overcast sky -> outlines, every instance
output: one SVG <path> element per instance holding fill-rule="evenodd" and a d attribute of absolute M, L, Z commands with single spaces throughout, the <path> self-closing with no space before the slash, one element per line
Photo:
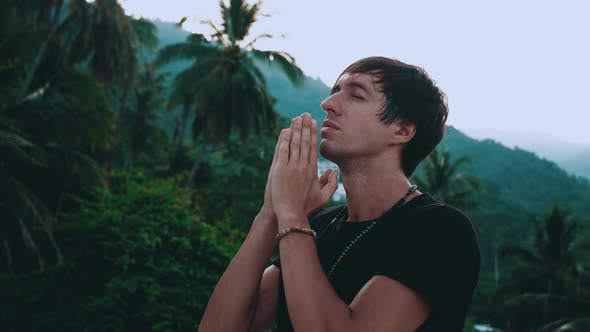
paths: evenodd
<path fill-rule="evenodd" d="M 261 10 L 272 17 L 261 17 L 251 32 L 253 38 L 263 32 L 285 37 L 259 41 L 258 48 L 286 51 L 293 55 L 306 74 L 320 79 L 330 86 L 347 65 L 364 56 L 379 55 L 397 58 L 405 62 L 422 66 L 448 95 L 450 110 L 448 124 L 470 132 L 476 129 L 492 128 L 514 132 L 544 133 L 565 141 L 590 144 L 590 1 L 584 0 L 410 0 L 338 0 L 265 0 Z M 127 0 L 121 2 L 128 14 L 177 22 L 182 16 L 188 16 L 184 29 L 202 33 L 212 32 L 198 22 L 207 18 L 219 23 L 219 2 L 215 0 Z"/>

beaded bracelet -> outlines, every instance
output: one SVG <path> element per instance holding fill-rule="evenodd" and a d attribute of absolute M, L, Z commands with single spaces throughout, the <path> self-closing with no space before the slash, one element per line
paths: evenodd
<path fill-rule="evenodd" d="M 286 235 L 292 232 L 298 232 L 310 235 L 315 239 L 317 235 L 315 231 L 311 229 L 307 228 L 299 227 L 288 227 L 278 232 L 276 236 L 275 237 L 276 240 L 279 240 Z"/>

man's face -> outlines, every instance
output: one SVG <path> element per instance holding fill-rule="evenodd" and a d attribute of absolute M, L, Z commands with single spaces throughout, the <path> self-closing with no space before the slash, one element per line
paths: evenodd
<path fill-rule="evenodd" d="M 363 73 L 351 74 L 345 73 L 337 81 L 330 96 L 321 103 L 321 107 L 327 114 L 322 126 L 321 133 L 320 153 L 326 158 L 335 162 L 378 154 L 386 149 L 390 140 L 391 128 L 381 122 L 379 115 L 385 100 L 384 94 L 376 90 L 378 86 L 373 82 L 372 75 Z"/>

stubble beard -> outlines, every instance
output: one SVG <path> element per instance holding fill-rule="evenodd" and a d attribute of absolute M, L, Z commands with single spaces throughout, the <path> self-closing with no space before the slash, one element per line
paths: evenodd
<path fill-rule="evenodd" d="M 343 160 L 346 156 L 346 152 L 344 149 L 334 142 L 331 142 L 326 140 L 322 140 L 319 145 L 319 151 L 321 156 L 339 166 L 339 162 Z"/>

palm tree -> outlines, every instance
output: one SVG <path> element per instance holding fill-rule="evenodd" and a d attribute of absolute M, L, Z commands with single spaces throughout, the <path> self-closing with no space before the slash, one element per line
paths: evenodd
<path fill-rule="evenodd" d="M 418 187 L 436 197 L 445 203 L 461 208 L 472 208 L 478 205 L 471 197 L 473 193 L 481 190 L 481 185 L 477 178 L 473 176 L 464 174 L 458 172 L 460 166 L 471 161 L 468 157 L 464 156 L 453 161 L 448 150 L 444 148 L 441 153 L 437 148 L 425 159 L 424 168 L 421 176 L 415 178 L 414 180 Z"/>
<path fill-rule="evenodd" d="M 19 103 L 25 98 L 39 92 L 47 83 L 47 79 L 40 69 L 51 68 L 51 66 L 66 67 L 78 64 L 89 69 L 102 84 L 102 88 L 112 102 L 112 110 L 118 109 L 113 148 L 113 155 L 107 166 L 110 170 L 113 160 L 117 154 L 120 142 L 122 122 L 128 108 L 127 101 L 130 90 L 140 69 L 145 63 L 142 58 L 143 48 L 153 49 L 157 46 L 156 27 L 149 21 L 142 19 L 135 19 L 127 15 L 117 0 L 97 0 L 91 3 L 85 0 L 55 1 L 38 1 L 24 0 L 5 6 L 6 12 L 14 14 L 6 15 L 10 30 L 14 30 L 14 26 L 26 25 L 27 30 L 34 29 L 38 36 L 42 36 L 32 54 L 22 58 L 31 60 L 22 64 L 25 73 L 14 99 Z M 33 20 L 37 23 L 33 26 L 29 23 Z"/>
<path fill-rule="evenodd" d="M 131 80 L 135 72 L 139 54 L 137 54 L 142 42 L 152 47 L 156 47 L 157 41 L 155 34 L 155 26 L 148 21 L 142 19 L 136 20 L 126 15 L 120 4 L 115 0 L 97 0 L 92 3 L 82 0 L 74 0 L 69 2 L 69 15 L 60 26 L 60 31 L 66 40 L 65 46 L 69 61 L 75 63 L 86 63 L 99 81 L 106 85 L 114 81 L 124 86 L 125 82 Z"/>
<path fill-rule="evenodd" d="M 165 132 L 157 125 L 158 113 L 164 104 L 164 99 L 163 95 L 165 75 L 157 73 L 155 66 L 148 66 L 138 75 L 138 81 L 133 88 L 132 98 L 134 105 L 127 114 L 127 118 L 123 120 L 128 146 L 128 151 L 125 165 L 125 169 L 131 170 L 136 163 L 143 155 L 143 159 L 153 162 L 160 149 L 165 146 Z"/>
<path fill-rule="evenodd" d="M 23 99 L 28 93 L 32 83 L 51 43 L 55 43 L 55 39 L 60 39 L 57 34 L 61 20 L 64 1 L 58 0 L 54 2 L 44 1 L 39 2 L 35 1 L 26 0 L 24 1 L 14 1 L 11 10 L 14 14 L 11 21 L 24 18 L 26 16 L 30 17 L 34 15 L 34 20 L 37 26 L 38 31 L 44 31 L 45 35 L 36 53 L 28 67 L 22 81 L 21 87 L 16 94 L 17 100 Z"/>
<path fill-rule="evenodd" d="M 194 141 L 200 142 L 201 146 L 186 183 L 191 188 L 194 184 L 194 180 L 205 152 L 209 144 L 221 144 L 226 142 L 232 133 L 238 134 L 243 140 L 252 134 L 259 133 L 263 127 L 276 126 L 277 119 L 273 109 L 273 101 L 267 89 L 265 79 L 258 67 L 262 63 L 277 63 L 293 82 L 299 82 L 303 76 L 302 72 L 296 65 L 293 57 L 284 52 L 259 50 L 252 47 L 258 39 L 273 37 L 267 34 L 256 37 L 250 43 L 245 41 L 253 24 L 260 14 L 260 2 L 250 5 L 244 0 L 231 0 L 228 5 L 220 1 L 221 14 L 223 22 L 221 28 L 216 27 L 211 21 L 204 21 L 216 32 L 208 39 L 199 34 L 191 34 L 185 42 L 171 45 L 161 50 L 157 62 L 163 64 L 182 59 L 194 59 L 193 64 L 177 76 L 174 83 L 175 94 L 180 103 L 187 103 L 186 96 L 191 96 L 190 104 L 195 115 L 192 125 L 192 136 Z"/>
<path fill-rule="evenodd" d="M 57 217 L 62 212 L 66 194 L 104 184 L 102 170 L 93 154 L 98 151 L 107 149 L 110 142 L 112 123 L 106 98 L 92 77 L 70 69 L 58 68 L 54 80 L 49 81 L 41 92 L 10 108 L 0 116 L 0 153 L 3 157 L 0 166 L 0 213 L 5 219 L 0 231 L 6 252 L 7 270 L 12 270 L 11 264 L 15 260 L 8 254 L 19 251 L 13 247 L 23 247 L 14 241 L 21 238 L 24 242 L 24 248 L 35 255 L 38 268 L 42 269 L 48 265 L 43 258 L 49 256 L 37 242 L 33 229 L 40 228 L 45 232 L 58 264 L 63 263 L 63 257 L 52 233 Z M 24 258 L 22 254 L 16 257 Z"/>
<path fill-rule="evenodd" d="M 583 331 L 573 328 L 590 322 L 590 292 L 588 288 L 590 284 L 590 276 L 586 268 L 581 264 L 582 252 L 588 248 L 588 244 L 583 242 L 580 236 L 580 228 L 569 211 L 556 203 L 545 216 L 543 221 L 539 221 L 536 217 L 530 217 L 535 229 L 532 247 L 528 248 L 520 246 L 507 246 L 503 248 L 501 255 L 503 259 L 514 258 L 518 260 L 518 265 L 513 269 L 510 281 L 496 291 L 498 295 L 513 294 L 508 296 L 506 301 L 513 314 L 511 320 L 512 328 L 519 331 L 529 328 L 539 329 L 539 331 Z"/>
<path fill-rule="evenodd" d="M 6 271 L 19 271 L 34 268 L 42 269 L 54 261 L 60 264 L 64 259 L 52 233 L 57 217 L 67 204 L 66 196 L 103 183 L 102 170 L 95 157 L 110 146 L 113 123 L 107 99 L 95 79 L 84 70 L 76 69 L 64 59 L 64 35 L 57 33 L 47 35 L 49 24 L 56 24 L 63 27 L 59 11 L 65 1 L 13 1 L 9 4 L 3 1 L 0 5 L 0 20 L 10 28 L 0 30 L 0 77 L 5 77 L 0 82 L 0 185 L 0 214 L 3 218 L 0 227 L 5 266 Z M 28 261 L 29 254 L 33 255 L 34 264 Z M 47 239 L 40 239 L 39 229 Z"/>

